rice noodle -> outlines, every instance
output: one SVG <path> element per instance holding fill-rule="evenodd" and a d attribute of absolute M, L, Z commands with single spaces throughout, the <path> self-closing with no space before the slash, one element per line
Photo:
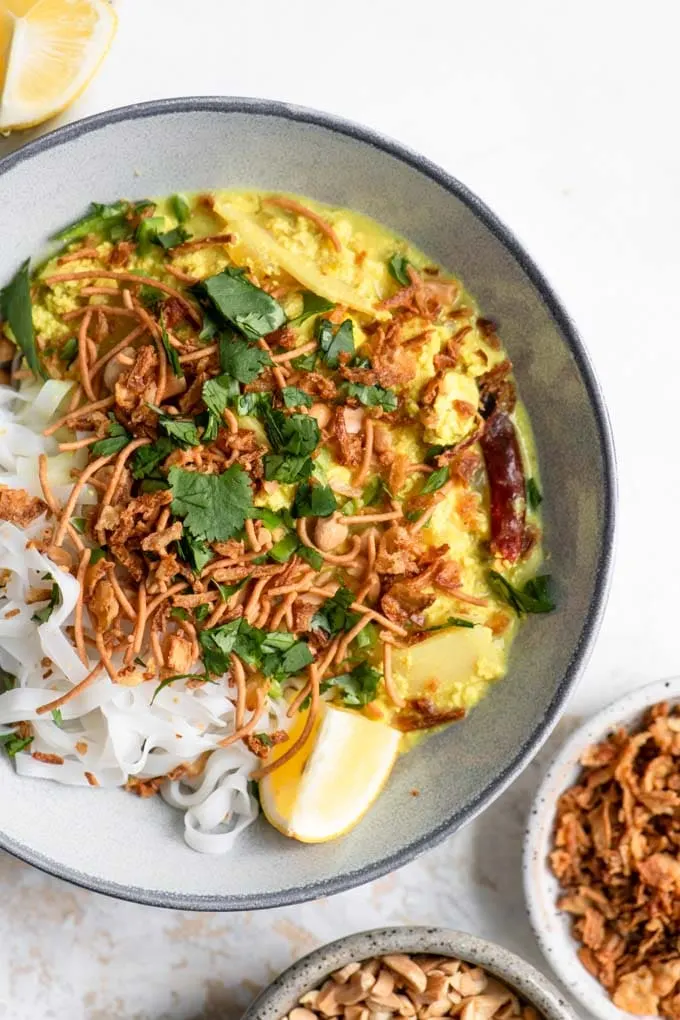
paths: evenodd
<path fill-rule="evenodd" d="M 184 838 L 190 847 L 202 853 L 222 853 L 231 849 L 243 830 L 257 818 L 259 809 L 247 780 L 260 761 L 242 742 L 220 747 L 242 724 L 242 681 L 229 686 L 227 678 L 191 688 L 181 679 L 157 692 L 158 680 L 145 680 L 140 666 L 137 686 L 112 683 L 104 668 L 98 669 L 100 657 L 95 647 L 81 643 L 82 661 L 72 638 L 80 592 L 78 580 L 30 544 L 43 534 L 48 522 L 43 514 L 25 529 L 0 521 L 0 571 L 5 582 L 0 591 L 0 667 L 15 677 L 15 687 L 0 694 L 0 735 L 21 721 L 31 724 L 33 739 L 28 749 L 12 758 L 17 774 L 64 784 L 106 790 L 123 787 L 131 776 L 141 780 L 162 776 L 211 754 L 199 775 L 168 781 L 160 791 L 168 804 L 184 812 Z M 65 505 L 75 487 L 70 471 L 83 466 L 85 451 L 59 452 L 56 437 L 42 433 L 55 418 L 71 386 L 49 382 L 40 387 L 30 384 L 22 394 L 0 386 L 0 484 L 27 489 L 32 495 L 43 496 L 38 475 L 38 459 L 43 456 L 53 497 Z M 256 722 L 258 731 L 270 733 L 290 725 L 285 714 L 286 704 L 267 698 Z M 45 603 L 30 603 L 30 589 L 49 587 L 48 574 L 59 588 L 59 603 L 42 625 L 32 617 Z M 90 486 L 82 486 L 71 512 L 75 515 L 92 499 Z M 123 667 L 121 647 L 107 650 L 118 671 Z M 59 725 L 50 710 L 57 703 L 61 709 Z M 121 616 L 128 634 L 133 625 Z M 87 607 L 82 612 L 87 632 Z"/>

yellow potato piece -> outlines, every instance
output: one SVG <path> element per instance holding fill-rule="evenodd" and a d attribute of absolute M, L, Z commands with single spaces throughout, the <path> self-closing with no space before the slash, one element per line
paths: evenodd
<path fill-rule="evenodd" d="M 359 293 L 339 279 L 321 273 L 314 261 L 304 256 L 291 252 L 249 216 L 233 204 L 218 200 L 215 204 L 215 210 L 236 233 L 240 242 L 260 259 L 264 256 L 277 265 L 300 283 L 307 289 L 328 300 L 374 317 L 381 318 L 381 313 Z"/>
<path fill-rule="evenodd" d="M 461 685 L 479 678 L 478 666 L 483 662 L 488 672 L 487 663 L 492 663 L 498 659 L 498 650 L 494 647 L 492 631 L 486 626 L 464 628 L 454 626 L 408 648 L 395 651 L 393 657 L 393 671 L 406 680 L 407 686 L 406 696 L 410 698 L 428 697 L 441 707 L 448 707 Z"/>

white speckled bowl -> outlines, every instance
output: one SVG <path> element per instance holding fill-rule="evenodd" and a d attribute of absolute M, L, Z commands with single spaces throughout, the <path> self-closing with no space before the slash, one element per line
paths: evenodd
<path fill-rule="evenodd" d="M 632 692 L 611 704 L 581 726 L 572 734 L 552 763 L 537 793 L 530 813 L 524 847 L 524 887 L 531 923 L 543 953 L 559 978 L 588 1011 L 602 1020 L 624 1020 L 631 1015 L 615 1006 L 602 986 L 587 972 L 576 956 L 578 945 L 570 933 L 571 919 L 566 913 L 557 909 L 556 904 L 559 894 L 559 883 L 548 867 L 547 860 L 551 847 L 556 803 L 560 795 L 577 780 L 580 770 L 580 756 L 587 747 L 604 739 L 607 734 L 618 726 L 635 727 L 640 723 L 646 709 L 660 701 L 680 699 L 680 677 L 655 682 Z"/>
<path fill-rule="evenodd" d="M 532 966 L 505 948 L 475 936 L 442 928 L 416 927 L 397 927 L 370 931 L 352 935 L 326 945 L 306 956 L 281 974 L 249 1007 L 242 1020 L 281 1020 L 296 1004 L 302 994 L 318 986 L 334 971 L 351 962 L 393 953 L 446 955 L 477 965 L 507 984 L 524 1000 L 531 1005 L 547 1020 L 577 1020 L 561 992 Z"/>
<path fill-rule="evenodd" d="M 177 191 L 249 186 L 297 192 L 368 213 L 407 237 L 441 263 L 460 273 L 488 315 L 499 323 L 533 421 L 542 468 L 550 568 L 555 577 L 560 611 L 527 622 L 514 646 L 509 675 L 465 722 L 431 738 L 398 763 L 383 796 L 348 837 L 327 845 L 305 846 L 288 841 L 263 822 L 249 829 L 230 857 L 198 857 L 183 844 L 181 815 L 157 800 L 141 800 L 122 792 L 63 787 L 17 777 L 5 756 L 0 756 L 0 847 L 45 870 L 87 887 L 131 900 L 184 909 L 262 908 L 319 897 L 370 880 L 407 862 L 467 822 L 495 798 L 533 756 L 556 722 L 589 654 L 606 600 L 612 557 L 615 499 L 615 473 L 611 435 L 604 406 L 586 354 L 570 320 L 538 269 L 504 225 L 463 185 L 421 157 L 376 134 L 335 118 L 282 104 L 256 100 L 195 98 L 159 101 L 105 113 L 61 129 L 24 147 L 0 163 L 0 208 L 2 212 L 0 283 L 9 279 L 24 258 L 41 250 L 47 236 L 82 212 L 91 200 L 135 199 Z"/>

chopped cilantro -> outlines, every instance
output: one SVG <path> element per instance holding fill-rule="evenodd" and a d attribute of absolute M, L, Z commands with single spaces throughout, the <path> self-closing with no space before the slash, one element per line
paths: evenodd
<path fill-rule="evenodd" d="M 20 752 L 27 748 L 33 741 L 33 736 L 25 738 L 20 737 L 13 732 L 8 734 L 0 735 L 0 746 L 4 746 L 5 750 L 10 757 L 14 757 Z"/>
<path fill-rule="evenodd" d="M 166 329 L 162 326 L 162 341 L 170 367 L 175 377 L 184 378 L 184 372 L 177 351 L 170 342 Z"/>
<path fill-rule="evenodd" d="M 179 680 L 188 679 L 205 681 L 210 682 L 214 682 L 210 676 L 206 673 L 185 673 L 171 676 L 163 680 L 156 688 L 152 696 L 150 704 L 153 704 L 158 694 L 166 687 Z"/>
<path fill-rule="evenodd" d="M 270 748 L 273 746 L 273 742 L 268 733 L 261 732 L 254 734 L 255 741 L 256 740 L 265 747 Z"/>
<path fill-rule="evenodd" d="M 69 365 L 74 361 L 78 353 L 78 339 L 75 337 L 69 337 L 60 347 L 58 355 L 59 359 Z"/>
<path fill-rule="evenodd" d="M 110 423 L 107 437 L 99 440 L 91 446 L 91 450 L 95 457 L 114 455 L 124 449 L 133 438 L 130 434 L 118 421 L 113 414 L 109 414 Z"/>
<path fill-rule="evenodd" d="M 0 669 L 0 693 L 1 693 L 14 689 L 16 682 L 16 676 L 1 668 Z"/>
<path fill-rule="evenodd" d="M 303 307 L 301 313 L 290 322 L 293 325 L 299 326 L 310 318 L 334 308 L 334 304 L 326 299 L 310 291 L 302 291 Z"/>
<path fill-rule="evenodd" d="M 428 632 L 436 631 L 453 627 L 467 628 L 469 629 L 474 628 L 475 624 L 473 621 L 466 619 L 457 617 L 449 616 L 445 623 L 427 628 Z"/>
<path fill-rule="evenodd" d="M 296 553 L 317 571 L 320 570 L 324 562 L 321 554 L 315 550 L 300 544 Z"/>
<path fill-rule="evenodd" d="M 402 286 L 406 286 L 410 285 L 411 281 L 407 271 L 411 264 L 407 258 L 400 254 L 396 253 L 388 260 L 388 269 L 394 280 Z"/>
<path fill-rule="evenodd" d="M 210 614 L 212 610 L 211 604 L 207 603 L 203 603 L 198 605 L 194 610 L 194 616 L 197 621 L 201 622 L 207 618 Z"/>
<path fill-rule="evenodd" d="M 178 545 L 179 554 L 184 561 L 189 563 L 194 571 L 200 574 L 204 568 L 214 557 L 213 551 L 207 543 L 203 541 L 194 539 L 189 534 L 184 534 Z"/>
<path fill-rule="evenodd" d="M 116 240 L 131 236 L 134 228 L 134 218 L 153 205 L 147 201 L 141 201 L 133 204 L 123 200 L 110 204 L 91 203 L 89 213 L 54 235 L 52 239 L 62 241 L 67 244 L 94 234 L 99 235 L 105 239 Z"/>
<path fill-rule="evenodd" d="M 491 585 L 515 611 L 519 617 L 528 614 L 548 613 L 557 608 L 549 593 L 550 575 L 541 575 L 529 580 L 520 588 L 514 586 L 504 577 L 496 571 L 490 570 L 489 575 Z"/>
<path fill-rule="evenodd" d="M 147 664 L 138 656 L 133 660 L 135 664 L 145 669 L 147 668 Z"/>
<path fill-rule="evenodd" d="M 354 344 L 353 325 L 350 319 L 345 320 L 334 333 L 330 319 L 320 319 L 317 324 L 316 333 L 322 358 L 330 368 L 337 368 L 339 363 L 339 357 L 341 353 L 354 354 L 355 348 Z"/>
<path fill-rule="evenodd" d="M 264 368 L 272 363 L 268 352 L 236 336 L 224 335 L 220 337 L 219 345 L 220 365 L 225 373 L 242 384 L 249 384 L 261 373 Z"/>
<path fill-rule="evenodd" d="M 314 660 L 306 642 L 287 632 L 267 631 L 252 626 L 244 618 L 240 617 L 224 625 L 200 631 L 198 636 L 206 672 L 220 676 L 228 671 L 232 651 L 252 667 L 261 670 L 264 676 L 280 679 L 298 672 Z"/>
<path fill-rule="evenodd" d="M 164 227 L 164 217 L 159 217 L 151 216 L 142 219 L 138 225 L 135 234 L 135 239 L 139 254 L 143 257 L 149 254 L 152 249 L 152 245 L 157 242 L 159 231 Z"/>
<path fill-rule="evenodd" d="M 44 377 L 45 373 L 40 362 L 40 356 L 35 341 L 32 314 L 32 305 L 30 289 L 29 261 L 27 258 L 22 264 L 14 277 L 0 292 L 0 319 L 4 320 L 5 327 L 9 326 L 11 332 L 6 335 L 22 352 L 31 371 L 38 377 Z"/>
<path fill-rule="evenodd" d="M 221 600 L 225 602 L 240 590 L 250 579 L 249 576 L 231 584 L 225 584 L 215 581 L 216 586 L 219 592 Z"/>
<path fill-rule="evenodd" d="M 174 448 L 173 444 L 167 436 L 162 436 L 152 444 L 138 448 L 132 458 L 132 471 L 134 478 L 138 480 L 152 476 L 156 473 L 160 465 L 172 452 Z"/>
<path fill-rule="evenodd" d="M 328 679 L 322 685 L 323 691 L 335 688 L 341 690 L 343 704 L 348 707 L 363 707 L 375 699 L 377 695 L 378 685 L 382 675 L 374 668 L 364 661 L 350 671 Z"/>
<path fill-rule="evenodd" d="M 273 409 L 267 404 L 263 404 L 261 410 L 266 433 L 273 450 L 278 453 L 287 453 L 297 456 L 307 456 L 316 448 L 320 439 L 320 432 L 319 427 L 315 419 L 309 415 L 297 413 L 287 416 L 282 411 Z"/>
<path fill-rule="evenodd" d="M 176 606 L 171 609 L 170 613 L 170 617 L 182 621 L 187 621 L 189 617 L 189 613 L 186 609 L 182 607 Z"/>
<path fill-rule="evenodd" d="M 157 233 L 154 242 L 158 244 L 166 251 L 176 247 L 191 238 L 189 232 L 182 226 L 181 225 L 161 233 Z"/>
<path fill-rule="evenodd" d="M 354 397 L 359 400 L 361 404 L 371 407 L 378 406 L 387 412 L 395 411 L 398 406 L 398 400 L 397 395 L 393 390 L 385 388 L 379 385 L 366 385 L 350 382 L 347 386 L 347 393 L 348 397 Z"/>
<path fill-rule="evenodd" d="M 61 604 L 61 593 L 58 583 L 52 582 L 48 604 L 41 609 L 36 611 L 32 616 L 32 620 L 40 624 L 45 624 L 52 614 L 55 608 Z"/>
<path fill-rule="evenodd" d="M 438 456 L 452 448 L 451 446 L 445 445 L 432 445 L 427 449 L 423 459 L 425 463 L 430 464 L 434 462 Z"/>
<path fill-rule="evenodd" d="M 313 351 L 307 354 L 299 356 L 292 361 L 292 366 L 298 371 L 302 371 L 306 372 L 313 371 L 315 367 L 318 355 L 316 351 Z"/>
<path fill-rule="evenodd" d="M 93 565 L 103 558 L 107 555 L 105 550 L 99 547 L 94 547 L 91 552 L 90 561 L 90 565 Z"/>
<path fill-rule="evenodd" d="M 421 495 L 429 494 L 437 491 L 443 487 L 449 479 L 449 466 L 444 466 L 434 470 L 427 478 L 421 489 Z"/>
<path fill-rule="evenodd" d="M 384 498 L 389 495 L 386 485 L 380 475 L 374 475 L 365 487 L 362 493 L 362 500 L 365 506 L 376 506 L 383 502 Z"/>
<path fill-rule="evenodd" d="M 376 646 L 378 639 L 378 628 L 372 623 L 368 623 L 358 634 L 354 641 L 354 643 L 358 649 L 373 648 Z"/>
<path fill-rule="evenodd" d="M 152 404 L 146 405 L 158 415 L 158 424 L 166 433 L 169 438 L 178 446 L 183 449 L 200 445 L 200 439 L 196 424 L 192 419 L 185 419 L 165 413 L 158 407 Z"/>
<path fill-rule="evenodd" d="M 535 478 L 531 477 L 528 480 L 526 484 L 526 496 L 529 507 L 533 510 L 537 510 L 543 501 L 543 497 L 541 493 Z"/>
<path fill-rule="evenodd" d="M 295 457 L 278 454 L 268 454 L 263 457 L 266 481 L 278 481 L 285 484 L 290 484 L 307 479 L 312 475 L 313 463 L 310 457 Z"/>
<path fill-rule="evenodd" d="M 300 484 L 297 489 L 292 507 L 292 516 L 298 518 L 311 516 L 316 517 L 329 517 L 337 508 L 337 501 L 331 488 L 326 485 L 318 485 L 308 481 Z"/>
<path fill-rule="evenodd" d="M 256 507 L 252 517 L 262 521 L 266 528 L 270 530 L 283 527 L 290 528 L 294 526 L 292 518 L 287 510 L 277 513 L 266 507 Z"/>
<path fill-rule="evenodd" d="M 230 323 L 248 339 L 255 340 L 285 325 L 286 317 L 282 307 L 277 301 L 263 290 L 257 287 L 246 278 L 244 269 L 226 268 L 221 272 L 204 280 L 195 288 L 198 295 L 209 302 L 211 313 L 216 313 L 218 317 Z"/>
<path fill-rule="evenodd" d="M 172 467 L 169 472 L 169 480 L 173 495 L 172 513 L 184 519 L 185 529 L 196 539 L 207 541 L 226 541 L 243 528 L 246 519 L 252 512 L 252 490 L 248 476 L 240 465 L 234 464 L 221 475 L 207 475 L 188 471 L 178 467 Z"/>
<path fill-rule="evenodd" d="M 281 393 L 285 407 L 290 408 L 299 407 L 303 406 L 308 407 L 312 406 L 313 402 L 313 398 L 303 390 L 293 386 L 287 386 L 282 389 Z"/>
<path fill-rule="evenodd" d="M 340 586 L 334 595 L 329 598 L 322 604 L 313 617 L 311 623 L 313 629 L 319 629 L 331 635 L 349 631 L 359 621 L 359 614 L 349 609 L 354 600 L 354 595 L 347 587 Z"/>
<path fill-rule="evenodd" d="M 79 534 L 84 534 L 85 530 L 86 523 L 85 518 L 81 517 L 75 517 L 70 519 L 71 524 Z"/>

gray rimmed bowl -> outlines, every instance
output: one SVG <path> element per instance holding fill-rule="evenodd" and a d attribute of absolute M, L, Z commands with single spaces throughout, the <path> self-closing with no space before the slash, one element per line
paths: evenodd
<path fill-rule="evenodd" d="M 319 986 L 333 972 L 350 963 L 393 953 L 446 955 L 479 966 L 505 983 L 547 1020 L 576 1020 L 576 1016 L 560 991 L 537 970 L 517 955 L 494 943 L 466 933 L 435 927 L 395 927 L 354 934 L 326 945 L 306 956 L 285 971 L 259 995 L 245 1013 L 243 1020 L 282 1020 L 297 1003 L 302 994 Z"/>
<path fill-rule="evenodd" d="M 439 262 L 460 274 L 487 314 L 498 322 L 534 424 L 542 470 L 550 569 L 556 579 L 559 610 L 551 616 L 529 619 L 514 646 L 509 674 L 465 722 L 435 736 L 398 763 L 387 789 L 359 827 L 340 842 L 307 847 L 286 840 L 263 822 L 251 828 L 229 857 L 198 857 L 182 843 L 182 816 L 158 801 L 139 800 L 122 792 L 95 791 L 18 778 L 6 758 L 0 759 L 0 846 L 26 861 L 77 884 L 126 899 L 182 909 L 235 909 L 271 907 L 326 895 L 375 878 L 409 861 L 469 821 L 495 798 L 530 760 L 556 723 L 586 661 L 604 610 L 612 558 L 615 502 L 615 470 L 611 433 L 599 388 L 577 332 L 543 276 L 506 227 L 458 181 L 418 155 L 370 131 L 329 116 L 278 103 L 247 99 L 198 98 L 159 101 L 107 112 L 53 132 L 0 161 L 0 206 L 2 210 L 1 283 L 9 278 L 23 259 L 40 251 L 47 237 L 83 211 L 89 202 L 211 188 L 249 186 L 297 192 L 366 212 L 409 238 Z"/>

